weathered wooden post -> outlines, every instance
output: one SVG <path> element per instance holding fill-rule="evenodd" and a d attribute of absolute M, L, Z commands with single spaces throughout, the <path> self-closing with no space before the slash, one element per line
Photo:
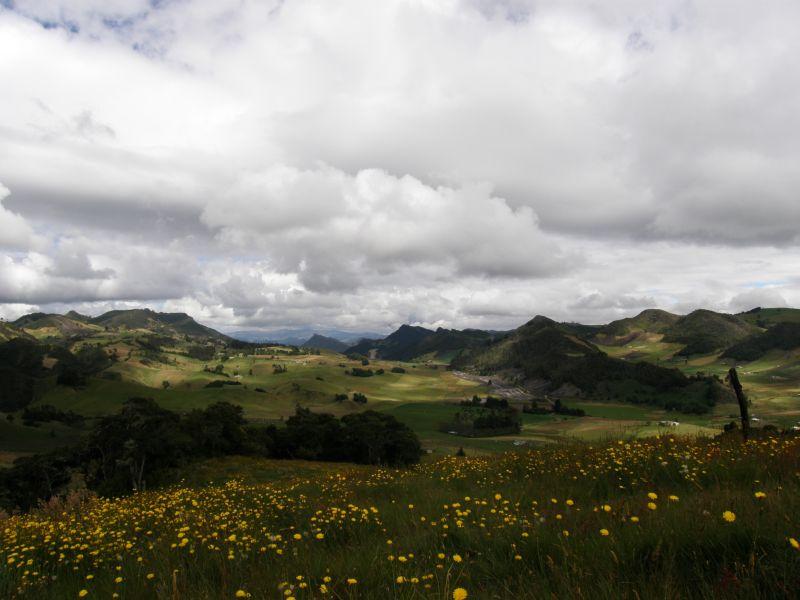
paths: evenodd
<path fill-rule="evenodd" d="M 729 368 L 728 379 L 736 395 L 740 410 L 743 437 L 745 441 L 749 438 L 749 428 L 750 424 L 748 410 L 747 401 L 735 367 Z"/>

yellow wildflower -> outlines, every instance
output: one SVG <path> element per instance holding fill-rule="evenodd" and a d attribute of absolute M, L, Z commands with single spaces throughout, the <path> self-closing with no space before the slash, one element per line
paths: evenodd
<path fill-rule="evenodd" d="M 735 521 L 736 519 L 736 514 L 729 510 L 727 510 L 722 513 L 722 518 L 727 522 L 731 523 Z"/>
<path fill-rule="evenodd" d="M 466 589 L 459 587 L 453 591 L 453 600 L 464 600 L 468 597 L 468 593 Z"/>

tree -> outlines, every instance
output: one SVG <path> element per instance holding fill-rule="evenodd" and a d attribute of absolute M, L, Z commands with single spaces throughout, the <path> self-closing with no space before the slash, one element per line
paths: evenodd
<path fill-rule="evenodd" d="M 196 409 L 187 414 L 183 419 L 182 426 L 186 436 L 192 440 L 192 453 L 210 457 L 214 456 L 245 453 L 247 445 L 246 421 L 243 415 L 243 408 L 227 402 L 217 402 L 202 410 Z"/>
<path fill-rule="evenodd" d="M 125 402 L 120 412 L 103 418 L 93 431 L 88 440 L 88 448 L 91 460 L 87 470 L 87 484 L 105 494 L 114 494 L 144 489 L 149 474 L 171 467 L 177 466 L 188 452 L 190 441 L 181 429 L 179 415 L 160 407 L 152 398 L 132 398 Z"/>
<path fill-rule="evenodd" d="M 345 445 L 349 450 L 351 460 L 358 463 L 371 464 L 383 464 L 391 466 L 400 466 L 413 464 L 419 461 L 422 451 L 418 437 L 410 428 L 392 416 L 370 410 L 365 412 L 347 415 L 341 419 L 344 430 Z"/>

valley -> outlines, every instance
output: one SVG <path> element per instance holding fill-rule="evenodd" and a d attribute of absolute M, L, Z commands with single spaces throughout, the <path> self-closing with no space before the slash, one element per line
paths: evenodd
<path fill-rule="evenodd" d="M 184 412 L 223 400 L 242 407 L 248 421 L 280 424 L 300 407 L 340 416 L 369 409 L 393 415 L 417 432 L 426 451 L 437 456 L 451 454 L 460 448 L 481 454 L 572 439 L 591 440 L 671 434 L 714 435 L 737 417 L 737 408 L 722 382 L 730 366 L 737 366 L 757 423 L 790 429 L 800 421 L 800 337 L 794 349 L 768 349 L 754 361 L 741 361 L 724 357 L 725 346 L 764 329 L 757 326 L 792 322 L 797 313 L 783 309 L 736 319 L 730 334 L 731 320 L 702 312 L 681 328 L 684 342 L 667 341 L 679 317 L 657 310 L 601 327 L 585 327 L 538 317 L 515 332 L 434 331 L 404 326 L 383 340 L 361 342 L 341 353 L 330 349 L 241 342 L 200 325 L 186 315 L 166 315 L 149 311 L 120 311 L 92 319 L 78 315 L 30 315 L 1 329 L 5 338 L 42 349 L 44 380 L 64 349 L 76 356 L 96 351 L 109 358 L 74 385 L 51 385 L 30 399 L 30 407 L 50 406 L 86 417 L 86 422 L 72 426 L 58 422 L 25 424 L 22 407 L 5 411 L 0 422 L 0 464 L 10 464 L 15 458 L 73 443 L 89 430 L 94 419 L 117 411 L 129 397 L 150 397 L 169 410 Z M 584 416 L 521 413 L 519 432 L 497 436 L 465 437 L 442 432 L 442 424 L 454 418 L 462 402 L 476 396 L 501 396 L 520 411 L 532 401 L 546 406 L 559 396 L 568 407 L 584 411 Z M 678 372 L 690 377 L 717 377 L 720 399 L 700 413 L 665 409 L 671 398 L 694 394 L 699 383 L 678 382 L 682 387 L 660 391 L 633 372 L 603 380 L 610 369 L 626 369 L 641 362 L 660 370 L 656 375 Z M 686 355 L 680 351 L 689 343 L 715 345 L 717 340 L 710 341 L 708 319 L 721 322 L 721 345 L 710 352 Z M 591 392 L 581 390 L 586 364 L 578 362 L 572 372 L 563 365 L 584 359 L 591 360 L 599 381 Z M 363 377 L 350 374 L 355 367 L 381 373 Z M 701 343 L 691 337 L 691 331 L 701 330 L 707 339 Z M 366 404 L 352 402 L 353 392 L 366 395 Z M 563 381 L 557 387 L 546 380 L 549 372 Z M 332 338 L 316 337 L 325 346 Z"/>

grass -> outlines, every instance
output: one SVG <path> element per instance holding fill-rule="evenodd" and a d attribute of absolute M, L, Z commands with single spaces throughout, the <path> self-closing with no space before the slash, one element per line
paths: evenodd
<path fill-rule="evenodd" d="M 0 422 L 0 466 L 9 466 L 17 457 L 48 451 L 59 447 L 76 443 L 86 433 L 85 429 L 66 426 L 60 423 L 44 423 L 37 427 L 24 426 L 19 418 L 11 422 L 4 418 Z"/>
<path fill-rule="evenodd" d="M 491 391 L 486 386 L 456 377 L 442 366 L 374 360 L 367 368 L 384 370 L 385 374 L 364 378 L 345 375 L 345 370 L 362 364 L 331 352 L 315 355 L 234 356 L 223 363 L 226 377 L 204 371 L 204 366 L 214 367 L 218 361 L 205 362 L 191 359 L 177 352 L 163 352 L 164 362 L 141 363 L 142 353 L 124 338 L 99 335 L 97 339 L 116 346 L 120 360 L 109 369 L 123 380 L 92 379 L 87 387 L 78 390 L 57 386 L 40 401 L 92 417 L 116 412 L 123 402 L 133 396 L 151 396 L 165 407 L 181 412 L 203 407 L 223 399 L 242 406 L 248 419 L 275 423 L 293 414 L 297 405 L 340 416 L 367 408 L 389 412 L 418 432 L 425 448 L 436 455 L 453 454 L 460 446 L 479 452 L 503 452 L 520 444 L 537 445 L 568 439 L 600 440 L 617 436 L 650 436 L 664 431 L 656 424 L 662 420 L 676 420 L 682 424 L 672 433 L 709 435 L 718 432 L 724 424 L 737 417 L 735 404 L 720 404 L 709 414 L 696 417 L 623 402 L 626 397 L 639 397 L 641 390 L 626 387 L 624 382 L 609 390 L 610 402 L 567 399 L 568 406 L 585 409 L 586 418 L 526 415 L 520 435 L 475 439 L 461 438 L 438 431 L 438 424 L 453 417 L 455 403 L 474 394 L 485 395 Z M 773 352 L 755 362 L 739 365 L 740 377 L 753 404 L 751 411 L 765 422 L 788 428 L 800 421 L 800 353 Z M 607 346 L 602 349 L 618 356 L 658 358 L 660 365 L 677 367 L 689 374 L 701 371 L 724 377 L 732 363 L 712 355 L 672 359 L 676 344 L 664 344 L 658 334 L 638 338 L 626 346 Z M 48 449 L 78 439 L 82 433 L 57 426 L 55 439 L 39 431 L 13 430 L 0 441 L 0 463 L 9 463 L 15 456 Z M 366 406 L 332 400 L 336 394 L 362 392 L 369 400 Z M 240 386 L 206 389 L 207 382 L 222 378 L 240 382 Z M 272 368 L 275 364 L 286 366 L 287 372 L 275 375 Z M 390 372 L 394 366 L 406 368 L 404 375 Z M 169 389 L 162 389 L 163 381 L 169 381 Z"/>
<path fill-rule="evenodd" d="M 213 461 L 187 471 L 185 484 L 121 499 L 93 499 L 57 504 L 0 522 L 0 597 L 77 598 L 83 589 L 87 597 L 156 598 L 295 598 L 380 599 L 453 598 L 454 589 L 463 588 L 471 598 L 792 598 L 800 582 L 800 551 L 792 545 L 800 536 L 800 437 L 761 439 L 744 444 L 733 438 L 712 439 L 663 436 L 639 440 L 559 444 L 527 452 L 430 460 L 414 469 L 402 470 L 237 458 Z"/>

